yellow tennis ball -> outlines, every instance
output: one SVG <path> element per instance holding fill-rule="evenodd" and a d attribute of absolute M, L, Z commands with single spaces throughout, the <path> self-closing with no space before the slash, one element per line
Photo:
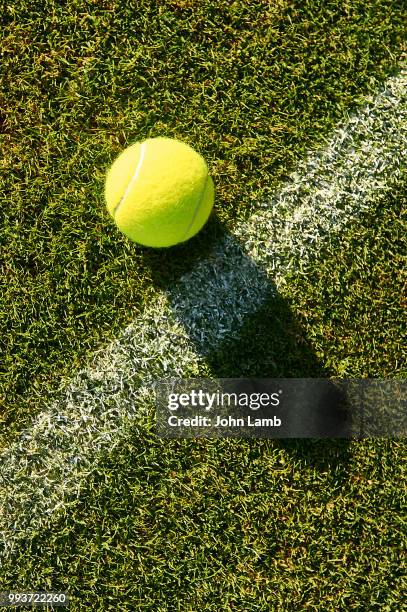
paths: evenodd
<path fill-rule="evenodd" d="M 157 137 L 133 144 L 124 150 L 113 163 L 106 177 L 105 194 L 107 208 L 119 229 L 133 241 L 150 247 L 167 247 L 186 241 L 197 233 L 207 221 L 214 202 L 214 187 L 205 160 L 190 146 L 177 140 L 163 137 Z"/>

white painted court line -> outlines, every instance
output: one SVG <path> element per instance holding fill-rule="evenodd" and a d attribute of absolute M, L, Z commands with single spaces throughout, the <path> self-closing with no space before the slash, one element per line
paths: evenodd
<path fill-rule="evenodd" d="M 256 311 L 268 295 L 281 285 L 291 271 L 300 274 L 307 261 L 330 235 L 338 232 L 402 179 L 403 169 L 406 165 L 407 109 L 407 75 L 404 73 L 389 80 L 384 91 L 368 102 L 366 107 L 339 127 L 323 151 L 310 155 L 269 203 L 262 205 L 249 221 L 236 227 L 236 237 L 226 236 L 216 247 L 211 255 L 173 285 L 167 295 L 163 294 L 106 349 L 97 353 L 87 371 L 80 372 L 56 402 L 36 418 L 30 430 L 0 455 L 0 556 L 7 557 L 17 544 L 48 524 L 53 514 L 80 492 L 81 484 L 92 471 L 98 454 L 118 444 L 126 422 L 142 409 L 143 398 L 154 380 L 164 376 L 193 376 L 206 355 L 232 332 L 236 333 L 248 314 Z"/>
<path fill-rule="evenodd" d="M 358 114 L 339 127 L 326 147 L 302 162 L 287 182 L 272 200 L 261 205 L 247 223 L 238 225 L 234 237 L 228 236 L 218 246 L 209 261 L 203 261 L 190 273 L 183 277 L 171 293 L 173 311 L 185 323 L 189 336 L 202 353 L 210 352 L 219 341 L 238 328 L 247 313 L 252 312 L 271 288 L 269 278 L 280 288 L 291 271 L 298 275 L 325 240 L 370 208 L 376 197 L 391 190 L 406 170 L 407 114 L 407 74 L 403 73 L 398 78 L 390 79 L 384 92 L 371 102 Z M 196 287 L 200 290 L 190 294 L 187 287 Z"/>

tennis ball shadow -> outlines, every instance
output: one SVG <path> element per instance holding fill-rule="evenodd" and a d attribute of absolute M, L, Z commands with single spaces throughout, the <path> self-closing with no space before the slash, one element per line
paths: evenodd
<path fill-rule="evenodd" d="M 198 234 L 187 241 L 171 247 L 156 249 L 147 247 L 143 247 L 143 260 L 149 269 L 155 286 L 165 290 L 180 277 L 193 269 L 199 261 L 209 256 L 210 252 L 225 233 L 224 227 L 219 220 L 215 212 L 213 210 L 206 224 Z"/>
<path fill-rule="evenodd" d="M 213 215 L 207 226 L 194 240 L 172 249 L 156 253 L 147 252 L 152 276 L 167 294 L 174 314 L 186 331 L 197 353 L 204 358 L 215 378 L 328 378 L 330 373 L 318 359 L 287 299 L 280 295 L 275 285 L 260 265 L 244 252 L 244 247 L 225 229 L 220 221 Z M 330 399 L 326 398 L 313 409 L 313 429 L 316 440 L 302 439 L 290 440 L 286 439 L 274 440 L 274 444 L 283 447 L 301 461 L 325 469 L 334 462 L 347 463 L 349 442 L 346 438 L 346 413 L 342 399 L 331 395 Z"/>
<path fill-rule="evenodd" d="M 227 378 L 237 378 L 241 377 L 254 378 L 300 378 L 309 377 L 320 378 L 328 376 L 326 370 L 318 360 L 307 339 L 304 331 L 294 316 L 288 302 L 274 289 L 275 293 L 269 296 L 255 313 L 247 317 L 237 336 L 225 338 L 219 348 L 208 356 L 208 360 L 212 369 L 218 377 Z"/>
<path fill-rule="evenodd" d="M 207 361 L 215 378 L 328 378 L 331 374 L 318 359 L 303 329 L 293 313 L 287 300 L 277 293 L 268 298 L 256 313 L 248 317 L 239 334 L 224 341 L 217 350 L 208 355 Z M 321 395 L 313 406 L 312 414 L 303 415 L 312 421 L 312 428 L 320 437 L 299 439 L 275 439 L 272 443 L 290 453 L 299 462 L 322 471 L 336 467 L 337 477 L 345 481 L 348 476 L 346 466 L 350 460 L 349 440 L 345 438 L 349 423 L 349 415 L 346 400 L 333 384 L 329 384 L 327 393 Z M 252 440 L 250 444 L 256 443 Z"/>

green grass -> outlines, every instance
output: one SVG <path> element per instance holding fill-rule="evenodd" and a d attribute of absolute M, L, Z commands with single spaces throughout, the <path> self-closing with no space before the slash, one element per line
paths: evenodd
<path fill-rule="evenodd" d="M 403 529 L 400 484 L 403 474 L 400 460 L 401 444 L 387 441 L 355 443 L 317 441 L 289 442 L 252 441 L 248 442 L 222 441 L 162 442 L 142 427 L 142 434 L 129 435 L 110 457 L 94 470 L 79 500 L 72 496 L 68 518 L 64 514 L 49 531 L 31 539 L 3 570 L 3 584 L 68 590 L 72 595 L 75 610 L 175 610 L 193 612 L 200 610 L 399 610 L 402 599 L 401 534 Z"/>
<path fill-rule="evenodd" d="M 342 115 L 357 107 L 399 65 L 405 34 L 403 2 L 363 1 L 150 2 L 74 1 L 63 7 L 56 3 L 20 0 L 7 4 L 2 12 L 0 102 L 1 212 L 0 336 L 2 343 L 0 390 L 0 448 L 5 447 L 97 348 L 103 346 L 140 313 L 155 293 L 197 262 L 224 230 L 249 213 L 257 201 L 267 199 L 309 149 L 322 142 Z M 400 491 L 405 443 L 392 441 L 337 442 L 333 441 L 160 441 L 152 434 L 152 413 L 139 432 L 133 431 L 91 474 L 82 493 L 45 533 L 39 533 L 0 568 L 0 590 L 22 588 L 68 589 L 74 599 L 73 610 L 324 610 L 399 611 L 402 606 L 402 501 Z M 208 366 L 215 376 L 403 376 L 403 318 L 402 307 L 405 193 L 389 195 L 334 241 L 282 293 L 248 321 L 239 338 L 209 357 Z M 130 244 L 116 231 L 103 207 L 103 184 L 106 168 L 122 148 L 136 140 L 162 134 L 178 137 L 194 145 L 209 161 L 217 190 L 216 217 L 195 240 L 169 251 L 153 251 Z"/>
<path fill-rule="evenodd" d="M 405 351 L 403 336 L 405 317 L 403 302 L 406 278 L 404 260 L 406 241 L 406 194 L 404 189 L 392 194 L 378 203 L 363 219 L 363 223 L 351 228 L 341 237 L 339 246 L 334 242 L 324 251 L 307 273 L 308 278 L 296 279 L 289 289 L 301 325 L 318 358 L 331 374 L 346 377 L 402 378 L 406 374 Z M 308 290 L 310 276 L 315 290 L 311 294 Z"/>
<path fill-rule="evenodd" d="M 5 345 L 0 388 L 1 412 L 0 447 L 14 435 L 15 425 L 26 426 L 62 377 L 70 377 L 96 346 L 106 342 L 141 311 L 158 284 L 183 270 L 185 258 L 191 265 L 214 235 L 210 232 L 170 256 L 131 245 L 117 233 L 103 207 L 103 181 L 107 166 L 123 147 L 139 138 L 161 134 L 180 137 L 196 146 L 209 161 L 217 188 L 216 214 L 221 223 L 231 228 L 237 216 L 246 215 L 254 201 L 266 197 L 306 151 L 329 131 L 345 110 L 353 107 L 397 65 L 404 33 L 402 3 L 387 2 L 338 4 L 325 2 L 235 3 L 146 3 L 128 4 L 75 2 L 64 8 L 51 4 L 18 2 L 6 7 L 1 43 L 3 76 L 0 87 L 2 166 L 1 240 L 3 259 L 0 293 L 0 336 Z"/>
<path fill-rule="evenodd" d="M 406 203 L 405 188 L 378 201 L 374 207 L 341 235 L 332 237 L 301 272 L 295 271 L 287 281 L 276 299 L 271 299 L 256 313 L 248 319 L 238 338 L 226 343 L 208 360 L 216 377 L 314 377 L 337 376 L 347 378 L 402 378 L 406 372 L 405 367 L 403 331 L 405 324 L 405 312 L 403 308 L 403 297 L 405 290 Z"/>

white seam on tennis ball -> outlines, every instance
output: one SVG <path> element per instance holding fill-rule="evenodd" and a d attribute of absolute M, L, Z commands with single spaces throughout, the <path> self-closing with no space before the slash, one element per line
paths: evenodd
<path fill-rule="evenodd" d="M 180 243 L 181 242 L 185 239 L 193 225 L 196 219 L 198 213 L 201 207 L 202 202 L 205 194 L 208 182 L 209 176 L 209 172 L 207 172 L 204 185 L 199 195 L 199 197 L 195 206 L 191 220 L 186 229 L 184 233 L 180 239 Z"/>
<path fill-rule="evenodd" d="M 113 217 L 114 219 L 119 208 L 123 203 L 128 195 L 134 184 L 138 178 L 144 158 L 145 152 L 145 143 L 143 142 L 140 146 L 140 154 L 138 162 L 134 173 L 128 184 L 126 189 L 123 195 L 116 206 L 113 211 Z"/>

